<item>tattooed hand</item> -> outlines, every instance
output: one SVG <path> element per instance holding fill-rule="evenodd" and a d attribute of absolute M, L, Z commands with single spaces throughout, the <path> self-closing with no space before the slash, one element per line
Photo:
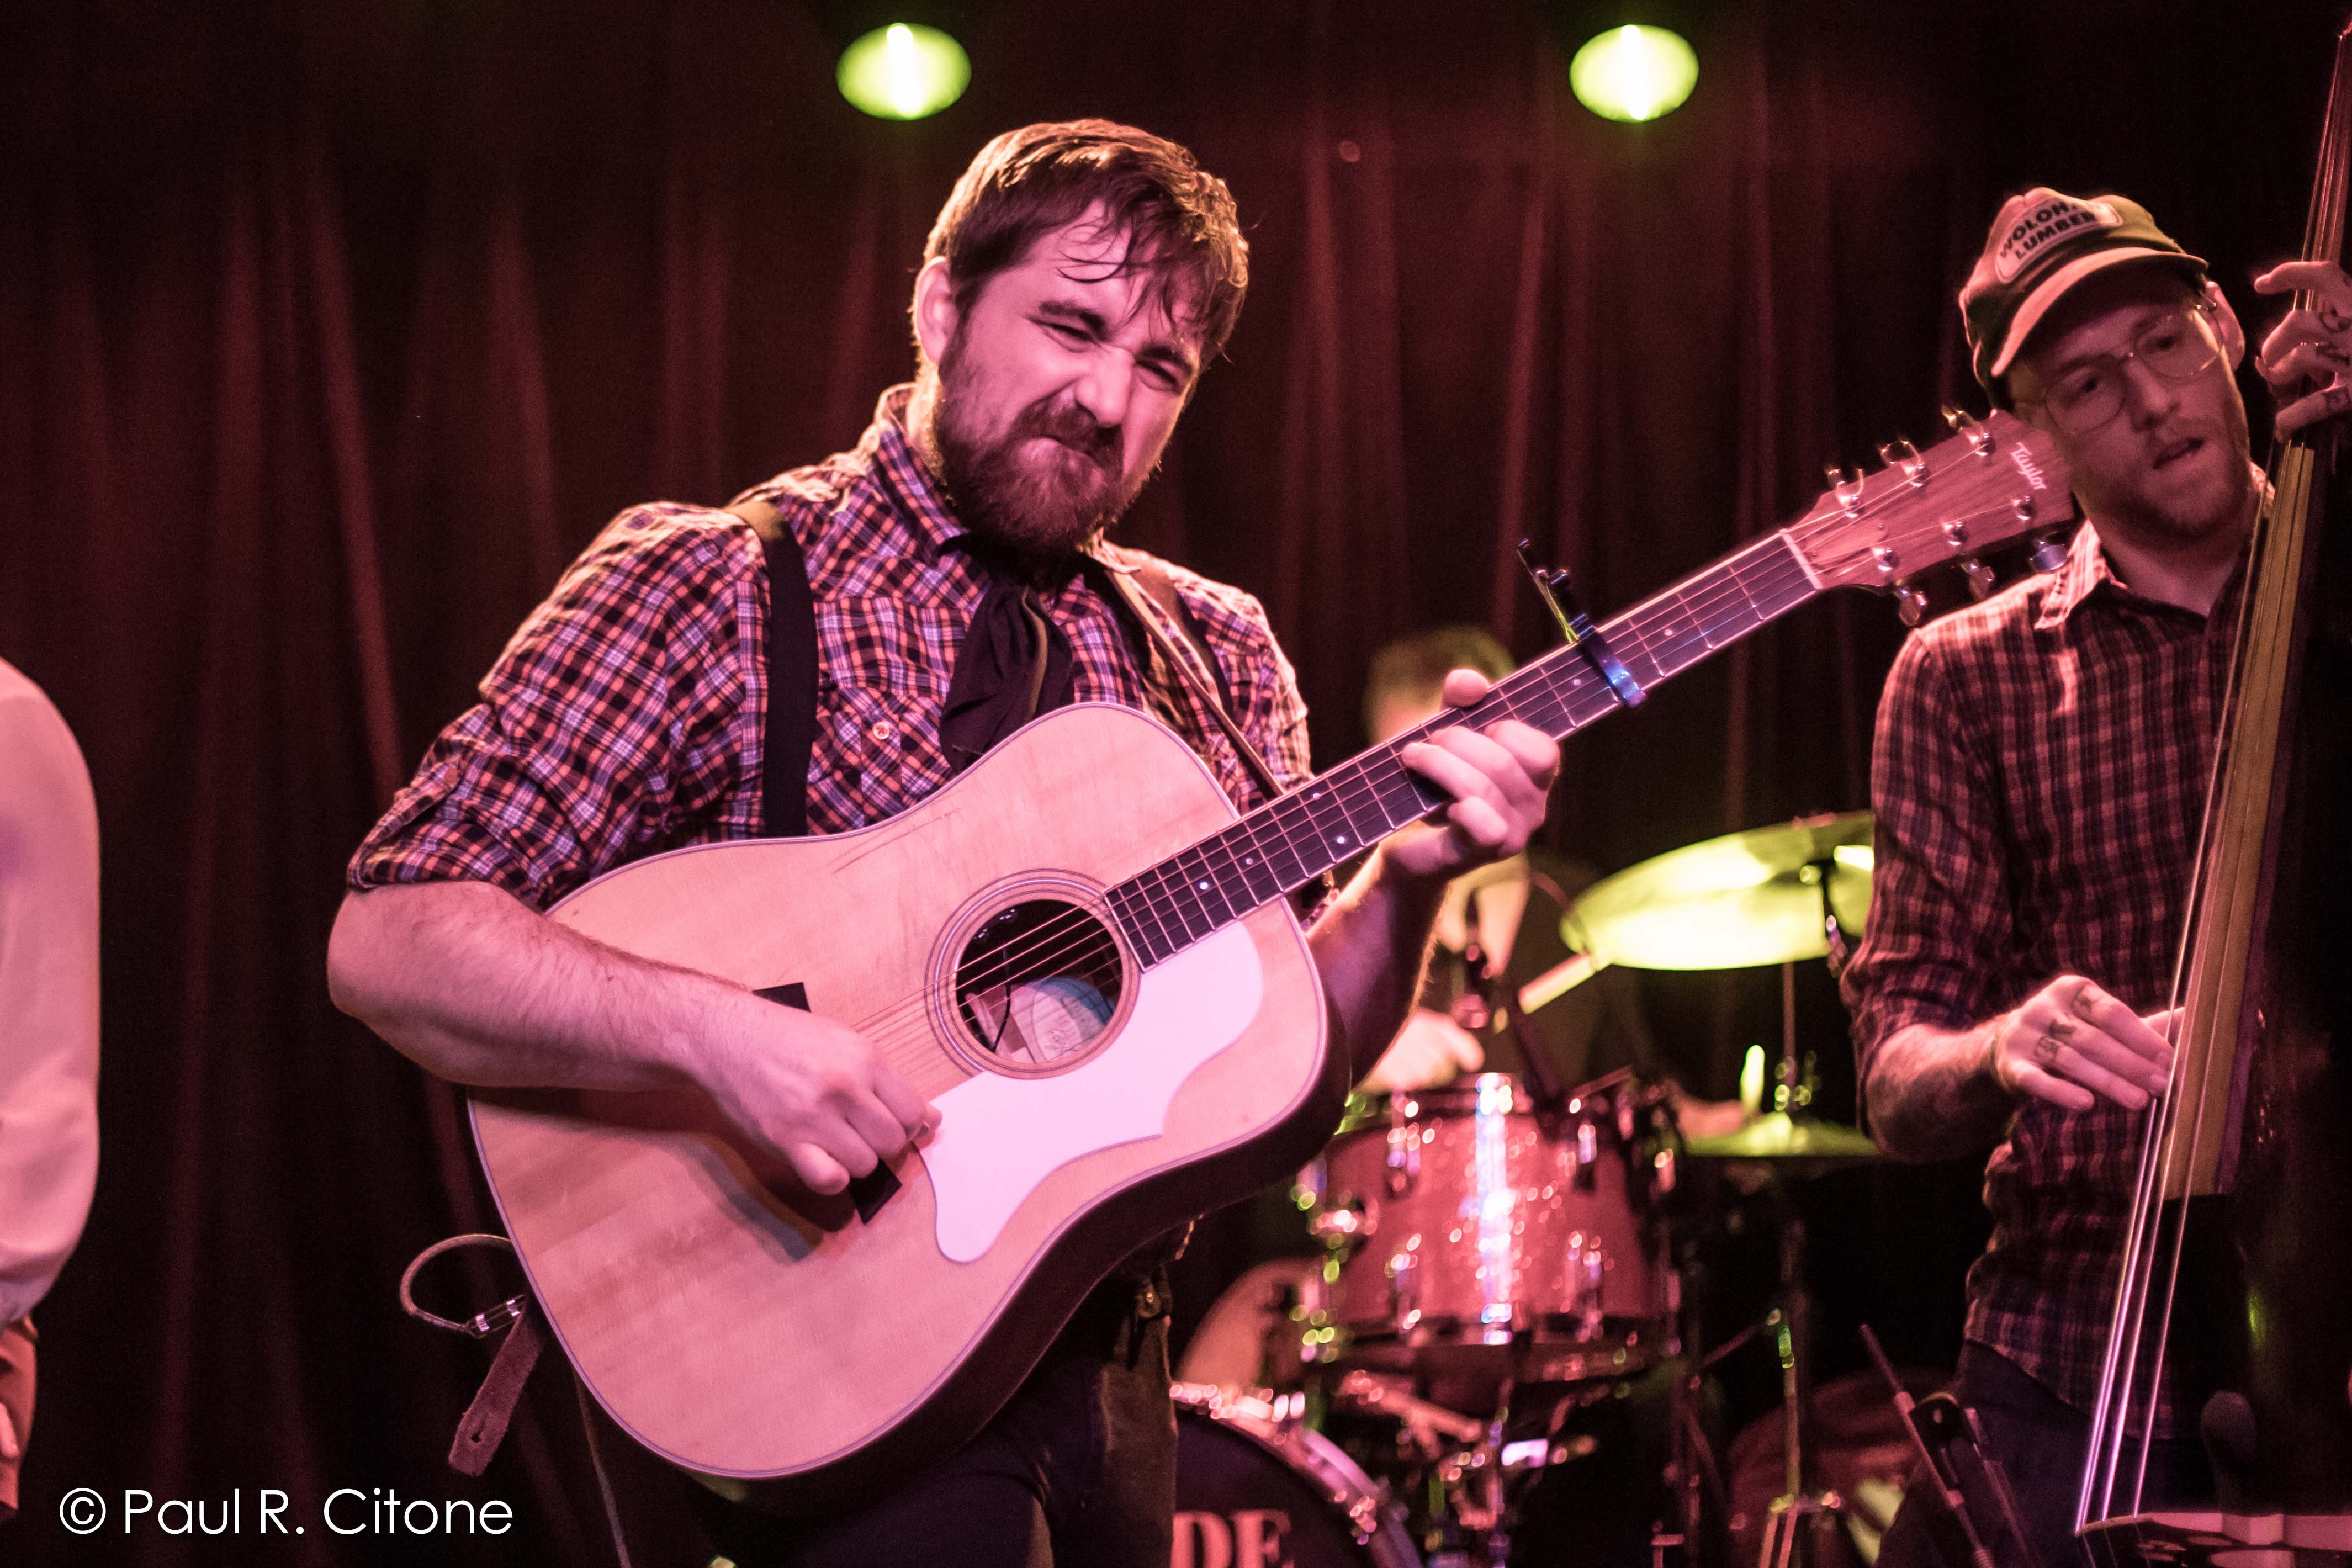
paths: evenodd
<path fill-rule="evenodd" d="M 2279 266 L 2253 280 L 2254 290 L 2267 295 L 2305 289 L 2312 297 L 2312 307 L 2291 310 L 2267 335 L 2256 358 L 2256 367 L 2282 402 L 2274 420 L 2279 434 L 2288 435 L 2352 409 L 2352 278 L 2331 263 L 2295 262 Z"/>
<path fill-rule="evenodd" d="M 2074 1110 L 2088 1110 L 2100 1098 L 2136 1110 L 2165 1089 L 2174 1053 L 2168 1041 L 2177 1015 L 2168 1011 L 2143 1018 L 2086 978 L 2069 975 L 2055 980 L 2019 1007 L 1993 1022 L 1987 1052 L 1992 1075 L 2012 1094 L 2037 1099 Z"/>

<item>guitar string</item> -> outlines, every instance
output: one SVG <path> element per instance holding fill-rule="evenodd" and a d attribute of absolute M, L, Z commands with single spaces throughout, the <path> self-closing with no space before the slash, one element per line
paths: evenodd
<path fill-rule="evenodd" d="M 1759 565 L 1792 566 L 1786 542 L 1797 537 L 1814 538 L 1910 500 L 1907 484 L 1891 502 L 1798 521 L 1735 552 L 1708 572 L 1706 584 L 1669 590 L 1623 614 L 1607 631 L 1612 638 L 1651 664 L 1660 680 L 1678 672 L 1704 653 L 1670 664 L 1667 659 L 1696 637 L 1711 653 L 1725 625 L 1722 609 L 1738 598 L 1747 600 L 1741 636 L 1813 595 L 1810 576 L 1766 587 L 1767 598 L 1779 598 L 1775 585 L 1804 590 L 1787 602 L 1765 606 L 1748 580 Z M 1295 857 L 1297 828 L 1316 831 L 1320 850 L 1323 830 L 1313 822 L 1312 801 L 1328 795 L 1352 832 L 1352 813 L 1369 800 L 1381 809 L 1383 833 L 1404 824 L 1390 822 L 1381 781 L 1368 775 L 1370 763 L 1392 758 L 1395 750 L 1441 725 L 1434 719 L 1391 742 L 1386 757 L 1370 752 L 1342 766 L 1353 776 L 1341 777 L 1341 768 L 1323 776 L 1324 788 L 1311 796 L 1304 788 L 1256 810 L 1233 826 L 1254 826 L 1241 843 L 1263 838 L 1262 826 L 1273 825 Z M 1141 910 L 1112 908 L 1111 913 L 1131 926 L 1139 911 L 1157 924 L 1171 955 L 1273 899 L 1258 900 L 1243 874 L 1239 889 L 1254 901 L 1221 919 L 1211 914 L 1205 901 L 1198 905 L 1210 929 L 1194 937 L 1171 900 L 1158 899 L 1140 886 L 1156 877 L 1165 884 L 1175 863 L 1194 854 L 1214 879 L 1211 885 L 1230 908 L 1235 900 L 1228 884 L 1210 861 L 1219 848 L 1224 849 L 1227 867 L 1237 873 L 1229 828 L 1211 836 L 1118 885 L 1139 889 L 1127 902 L 1141 902 Z M 1076 910 L 1045 923 L 1028 935 L 1024 945 L 1001 951 L 963 984 L 969 991 L 984 991 L 1006 983 L 1022 969 L 1034 971 L 1099 943 L 1099 923 L 1087 911 Z M 1575 711 L 1577 700 L 1595 689 L 1588 666 L 1573 662 L 1561 665 L 1555 656 L 1530 668 L 1549 672 L 1519 692 L 1498 687 L 1496 705 L 1510 716 L 1518 716 L 1521 696 L 1560 709 L 1571 733 L 1615 706 L 1613 698 L 1587 717 Z M 1690 624 L 1654 638 L 1641 630 L 1640 620 L 1664 608 L 1669 600 L 1679 602 Z M 928 1005 L 928 995 L 904 998 L 853 1026 L 873 1032 Z M 927 1026 L 896 1043 L 929 1039 Z M 1954 521 L 1999 514 L 1995 508 Z M 1061 942 L 1060 949 L 1045 952 L 1045 942 Z M 1940 530 L 1922 528 L 1915 532 L 1925 537 Z M 1286 822 L 1283 810 L 1299 806 Z"/>
<path fill-rule="evenodd" d="M 1396 819 L 1390 799 L 1396 783 L 1412 777 L 1393 759 L 1398 749 L 1444 725 L 1435 718 L 1374 752 L 1369 752 L 1323 776 L 1321 792 L 1298 791 L 1233 825 L 1250 831 L 1220 830 L 1120 885 L 1127 888 L 1150 880 L 1173 881 L 1172 868 L 1189 854 L 1197 858 L 1223 902 L 1232 905 L 1235 885 L 1251 901 L 1223 918 L 1200 905 L 1213 930 L 1280 895 L 1278 891 L 1260 897 L 1236 853 L 1241 846 L 1259 847 L 1268 823 L 1280 833 L 1284 847 L 1297 857 L 1299 832 L 1314 832 L 1318 849 L 1328 853 L 1325 838 L 1340 839 L 1313 821 L 1315 801 L 1328 795 L 1356 843 L 1367 843 L 1445 804 L 1441 801 Z M 1759 555 L 1777 555 L 1789 565 L 1778 534 L 1757 542 L 1721 564 L 1711 574 L 1730 584 L 1676 592 L 1686 626 L 1656 638 L 1643 633 L 1635 620 L 1650 604 L 1627 613 L 1618 640 L 1638 658 L 1646 655 L 1660 680 L 1678 672 L 1692 660 L 1673 658 L 1695 637 L 1712 650 L 1725 627 L 1722 608 L 1737 597 L 1748 604 L 1738 628 L 1742 634 L 1798 603 L 1762 605 L 1747 581 Z M 1612 699 L 1590 716 L 1575 711 L 1579 700 L 1597 689 L 1585 665 L 1570 663 L 1542 683 L 1531 683 L 1523 692 L 1499 688 L 1496 704 L 1507 716 L 1528 718 L 1529 709 L 1548 707 L 1563 710 L 1571 732 L 1615 705 Z M 988 989 L 1018 964 L 1044 963 L 1089 944 L 1094 921 L 1079 916 L 1059 924 L 1048 923 L 1027 934 L 1024 944 L 1001 950 L 970 980 L 976 989 Z M 1171 952 L 1200 940 L 1173 910 L 1172 901 L 1141 889 L 1114 914 L 1149 918 L 1163 939 L 1175 935 Z M 1377 834 L 1368 836 L 1356 828 L 1355 815 L 1369 803 L 1381 812 Z M 1055 954 L 1041 954 L 1043 943 L 1075 935 L 1075 945 Z M 1799 585 L 1794 579 L 1767 587 L 1768 598 Z M 1372 774 L 1374 765 L 1390 762 L 1394 773 L 1385 781 Z M 1264 855 L 1253 853 L 1248 863 L 1272 870 Z M 1654 608 L 1662 609 L 1668 595 L 1657 595 Z M 1277 890 L 1292 879 L 1277 878 Z M 1199 888 L 1188 871 L 1183 879 Z"/>
<path fill-rule="evenodd" d="M 1325 839 L 1338 837 L 1314 820 L 1317 801 L 1328 798 L 1356 841 L 1366 844 L 1446 803 L 1440 800 L 1396 820 L 1390 799 L 1396 783 L 1412 778 L 1394 755 L 1406 744 L 1444 725 L 1437 718 L 1322 776 L 1320 790 L 1297 790 L 1127 880 L 1121 888 L 1145 883 L 1150 879 L 1172 880 L 1172 868 L 1187 856 L 1196 856 L 1225 903 L 1233 904 L 1235 885 L 1252 900 L 1232 915 L 1219 917 L 1202 906 L 1214 928 L 1272 900 L 1292 879 L 1277 877 L 1277 891 L 1260 898 L 1236 853 L 1242 846 L 1259 847 L 1270 824 L 1302 866 L 1309 862 L 1297 852 L 1300 834 L 1313 832 L 1318 850 L 1328 852 Z M 1548 691 L 1532 683 L 1523 692 L 1499 689 L 1495 705 L 1508 716 L 1525 718 L 1532 707 L 1571 708 L 1593 685 L 1583 666 L 1572 666 L 1565 682 L 1553 679 Z M 1047 924 L 1028 934 L 1024 945 L 1002 949 L 974 979 L 978 988 L 987 989 L 1015 963 L 1041 961 L 1040 946 L 1079 928 L 1078 949 L 1089 942 L 1093 921 L 1077 919 L 1056 927 Z M 1139 914 L 1151 920 L 1163 938 L 1177 934 L 1174 952 L 1198 940 L 1181 918 L 1170 920 L 1171 902 L 1145 890 L 1128 900 L 1130 908 L 1112 910 L 1118 915 Z M 1368 804 L 1380 811 L 1378 834 L 1368 835 L 1356 828 L 1355 817 Z M 1708 608 L 1716 611 L 1735 595 L 1718 590 Z M 1393 772 L 1386 781 L 1373 774 L 1375 765 L 1391 763 Z M 1663 657 L 1652 658 L 1662 677 L 1675 672 Z M 1648 648 L 1648 640 L 1637 634 L 1629 640 L 1637 652 Z M 1253 853 L 1250 863 L 1273 870 L 1263 854 Z M 1771 613 L 1752 609 L 1744 619 L 1760 621 Z M 1580 727 L 1591 719 L 1571 712 L 1572 727 Z M 1696 628 L 1702 637 L 1723 628 L 1712 625 Z M 1675 635 L 1676 644 L 1690 639 L 1685 631 Z M 1188 871 L 1183 879 L 1197 887 Z M 1754 605 L 1752 590 L 1744 595 Z"/>
<path fill-rule="evenodd" d="M 1864 495 L 1851 512 L 1843 507 L 1810 516 L 1749 542 L 1704 572 L 1706 582 L 1671 588 L 1625 612 L 1602 631 L 1613 645 L 1622 645 L 1653 667 L 1655 680 L 1669 678 L 1716 649 L 1724 607 L 1742 598 L 1747 602 L 1741 637 L 1812 595 L 1811 579 L 1790 555 L 1788 547 L 1911 503 L 1921 489 L 1906 481 L 1883 503 Z M 1075 910 L 1046 922 L 1027 935 L 1025 950 L 1008 947 L 997 953 L 964 985 L 973 992 L 995 988 L 1022 969 L 1037 970 L 1097 943 L 1100 923 L 1087 911 Z M 1360 846 L 1364 837 L 1353 829 L 1352 811 L 1369 800 L 1381 808 L 1384 833 L 1406 824 L 1390 824 L 1380 781 L 1368 775 L 1371 763 L 1386 760 L 1402 773 L 1394 752 L 1442 725 L 1434 718 L 1377 752 L 1367 752 L 1323 777 L 1319 797 L 1329 795 Z M 1568 733 L 1591 723 L 1615 704 L 1613 700 L 1588 718 L 1577 715 L 1574 703 L 1594 687 L 1589 665 L 1559 658 L 1571 649 L 1561 649 L 1528 668 L 1547 673 L 1522 688 L 1528 698 L 1558 707 L 1570 721 Z M 1271 824 L 1280 833 L 1286 848 L 1297 855 L 1296 827 L 1315 827 L 1305 786 L 1243 816 L 1233 827 Z M 1187 936 L 1162 957 L 1171 956 L 1272 900 L 1257 900 L 1244 876 L 1240 891 L 1256 900 L 1220 920 L 1211 916 L 1209 931 L 1194 938 L 1180 917 L 1172 929 L 1149 891 L 1140 892 L 1144 913 L 1161 928 L 1162 941 L 1181 931 Z M 1787 603 L 1766 608 L 1747 579 L 1756 569 L 1770 565 L 1796 568 L 1798 578 L 1786 585 L 1805 590 Z M 1198 854 L 1205 865 L 1213 850 L 1232 835 L 1231 827 L 1213 834 L 1111 889 L 1140 885 L 1155 876 L 1166 881 L 1169 868 L 1188 854 Z M 852 1026 L 871 1033 L 929 1006 L 926 994 L 902 998 Z M 1668 628 L 1654 637 L 1640 626 L 1646 613 L 1653 616 L 1670 600 L 1679 603 L 1689 623 L 1682 629 Z M 1520 693 L 1509 690 L 1509 682 L 1497 686 L 1491 699 L 1508 716 L 1518 717 Z M 1696 637 L 1706 645 L 1706 651 L 1670 666 L 1666 659 Z M 1932 538 L 1942 531 L 1939 523 L 1885 539 Z M 1983 516 L 1999 516 L 2006 508 L 1986 508 L 1951 520 L 1965 524 Z M 1221 879 L 1211 883 L 1230 909 L 1235 900 Z M 897 1043 L 929 1039 L 928 1026 Z M 1295 804 L 1302 807 L 1285 822 L 1282 809 Z M 1064 944 L 1051 952 L 1042 951 L 1049 941 Z M 1244 839 L 1262 837 L 1256 826 Z M 1114 918 L 1127 918 L 1119 909 L 1111 908 Z M 1304 825 L 1294 820 L 1302 814 L 1310 819 Z"/>
<path fill-rule="evenodd" d="M 1784 587 L 1805 590 L 1788 603 L 1765 606 L 1748 580 L 1758 567 L 1771 564 L 1790 567 L 1785 540 L 1799 535 L 1814 538 L 1856 521 L 1842 510 L 1833 515 L 1803 519 L 1733 553 L 1706 574 L 1706 584 L 1667 590 L 1621 616 L 1610 636 L 1652 665 L 1658 680 L 1673 676 L 1705 654 L 1669 663 L 1695 637 L 1713 652 L 1724 626 L 1723 608 L 1738 598 L 1748 602 L 1738 632 L 1743 636 L 1813 594 L 1809 576 L 1788 581 Z M 1252 827 L 1238 842 L 1250 843 L 1263 837 L 1262 826 L 1269 823 L 1280 832 L 1286 848 L 1297 855 L 1297 828 L 1316 830 L 1320 850 L 1324 831 L 1313 822 L 1312 801 L 1328 795 L 1360 845 L 1367 837 L 1354 830 L 1353 813 L 1369 801 L 1380 808 L 1383 834 L 1405 824 L 1391 821 L 1381 782 L 1368 775 L 1371 763 L 1393 760 L 1396 750 L 1441 725 L 1435 718 L 1378 752 L 1369 752 L 1323 776 L 1324 789 L 1311 795 L 1304 788 L 1256 810 L 1233 826 Z M 963 984 L 969 990 L 984 991 L 1003 984 L 1023 968 L 1037 970 L 1099 943 L 1098 922 L 1084 910 L 1041 924 L 1018 945 L 1002 950 Z M 1259 899 L 1234 858 L 1231 828 L 1210 836 L 1118 886 L 1129 889 L 1156 877 L 1165 883 L 1174 864 L 1188 855 L 1197 856 L 1213 879 L 1209 885 L 1230 908 L 1235 901 L 1228 876 L 1238 877 L 1241 892 L 1253 901 L 1220 919 L 1202 902 L 1198 905 L 1213 931 L 1281 895 Z M 1576 701 L 1594 688 L 1588 666 L 1570 661 L 1563 667 L 1568 679 L 1559 681 L 1557 669 L 1518 693 L 1498 686 L 1496 703 L 1506 714 L 1519 718 L 1522 695 L 1563 710 L 1572 733 L 1614 705 L 1613 700 L 1587 718 L 1574 712 Z M 1135 913 L 1150 918 L 1163 942 L 1179 935 L 1166 957 L 1206 938 L 1207 931 L 1195 937 L 1181 916 L 1171 921 L 1175 904 L 1141 890 L 1129 903 L 1140 902 L 1140 910 L 1113 907 L 1110 913 L 1132 925 Z M 1640 627 L 1646 610 L 1653 616 L 1671 600 L 1677 601 L 1685 613 L 1686 626 L 1653 637 Z M 854 1026 L 873 1030 L 929 999 L 904 998 Z M 1891 502 L 1861 508 L 1860 518 L 1890 509 L 1909 499 L 1907 484 Z M 2000 509 L 1988 509 L 1954 520 L 1965 521 L 1998 513 Z M 1225 872 L 1211 863 L 1220 848 L 1224 852 Z M 1531 673 L 1559 662 L 1554 658 L 1529 668 Z M 1776 584 L 1767 584 L 1767 598 L 1777 598 Z M 1045 952 L 1045 942 L 1062 942 L 1058 950 Z M 1284 821 L 1283 807 L 1301 806 Z M 1914 531 L 1921 536 L 1939 531 L 1940 528 Z"/>
<path fill-rule="evenodd" d="M 1326 775 L 1322 790 L 1297 792 L 1265 809 L 1263 821 L 1274 826 L 1293 856 L 1297 857 L 1297 838 L 1302 832 L 1315 832 L 1318 849 L 1328 830 L 1314 822 L 1316 802 L 1328 798 L 1358 839 L 1368 837 L 1355 830 L 1354 814 L 1368 803 L 1379 808 L 1382 832 L 1399 826 L 1387 796 L 1394 794 L 1394 783 L 1407 776 L 1400 765 L 1387 782 L 1372 776 L 1365 764 L 1379 759 L 1369 755 L 1358 761 L 1349 776 Z M 1042 925 L 1024 943 L 991 955 L 991 962 L 960 983 L 969 990 L 986 991 L 1012 977 L 1022 966 L 1038 970 L 1053 961 L 1099 947 L 1102 940 L 1096 921 L 1079 911 Z M 1229 906 L 1234 901 L 1229 877 L 1240 871 L 1234 854 L 1239 845 L 1261 841 L 1266 835 L 1258 830 L 1235 838 L 1229 831 L 1214 835 L 1122 886 L 1142 883 L 1155 873 L 1164 881 L 1187 854 L 1196 858 Z M 1591 719 L 1574 712 L 1575 699 L 1585 694 L 1592 684 L 1580 672 L 1572 672 L 1564 690 L 1531 688 L 1525 695 L 1535 699 L 1532 704 L 1521 700 L 1522 693 L 1507 692 L 1496 704 L 1507 713 L 1524 713 L 1528 706 L 1550 705 L 1567 709 L 1577 728 Z M 1146 891 L 1139 899 L 1130 898 L 1123 910 L 1114 900 L 1113 914 L 1129 916 L 1139 911 L 1160 926 L 1163 942 L 1170 934 L 1170 911 Z M 1232 916 L 1218 920 L 1203 903 L 1201 907 L 1214 930 L 1271 899 L 1259 900 L 1242 872 L 1241 890 L 1254 901 Z M 1173 922 L 1181 940 L 1169 943 L 1172 954 L 1200 940 L 1178 916 Z M 902 1003 L 858 1025 L 872 1032 L 907 1008 Z M 1045 942 L 1066 938 L 1057 952 L 1041 952 Z M 1225 862 L 1223 870 L 1214 863 L 1221 858 Z M 1391 752 L 1403 742 L 1391 742 Z M 1408 822 L 1421 812 L 1405 816 Z M 1435 720 L 1423 729 L 1436 727 Z M 1140 901 L 1141 911 L 1131 909 Z"/>

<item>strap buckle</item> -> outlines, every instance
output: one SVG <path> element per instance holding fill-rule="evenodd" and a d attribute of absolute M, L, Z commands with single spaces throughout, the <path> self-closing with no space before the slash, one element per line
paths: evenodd
<path fill-rule="evenodd" d="M 421 1306 L 415 1298 L 413 1284 L 424 1267 L 442 1255 L 463 1247 L 490 1246 L 515 1252 L 510 1239 L 484 1232 L 447 1237 L 419 1253 L 407 1266 L 399 1283 L 399 1300 L 404 1311 L 415 1319 L 447 1331 L 462 1333 L 478 1342 L 506 1330 L 522 1318 L 532 1301 L 529 1290 L 523 1291 L 462 1321 L 445 1317 Z"/>

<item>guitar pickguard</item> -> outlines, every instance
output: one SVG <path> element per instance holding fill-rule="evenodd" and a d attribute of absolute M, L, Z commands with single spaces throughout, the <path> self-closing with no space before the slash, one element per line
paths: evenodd
<path fill-rule="evenodd" d="M 1160 1134 L 1176 1092 L 1192 1073 L 1236 1040 L 1258 1013 L 1265 983 L 1260 961 L 1248 931 L 1233 924 L 1143 973 L 1135 1007 L 1115 1041 L 1076 1068 L 1052 1078 L 1019 1078 L 981 1072 L 938 1096 L 941 1124 L 919 1152 L 936 1194 L 938 1246 L 948 1259 L 963 1264 L 985 1256 L 1022 1202 L 1053 1172 L 1094 1152 Z"/>

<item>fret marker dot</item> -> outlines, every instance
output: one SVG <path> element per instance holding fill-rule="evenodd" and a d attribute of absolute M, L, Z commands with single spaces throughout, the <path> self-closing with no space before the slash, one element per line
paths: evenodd
<path fill-rule="evenodd" d="M 1338 844 L 1345 844 L 1348 840 L 1348 836 L 1345 833 L 1334 835 L 1334 842 Z"/>
<path fill-rule="evenodd" d="M 1208 881 L 1204 879 L 1195 884 L 1198 889 L 1204 892 L 1208 890 L 1210 885 Z"/>

